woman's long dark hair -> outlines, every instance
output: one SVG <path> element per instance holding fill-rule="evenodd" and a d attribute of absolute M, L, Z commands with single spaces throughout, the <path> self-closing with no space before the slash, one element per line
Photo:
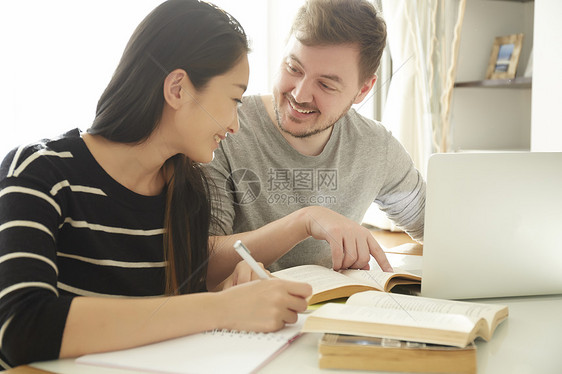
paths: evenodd
<path fill-rule="evenodd" d="M 212 4 L 195 0 L 168 0 L 153 10 L 137 27 L 125 49 L 122 57 L 110 82 L 99 100 L 94 121 L 88 132 L 115 142 L 138 144 L 146 140 L 159 124 L 164 105 L 163 84 L 168 73 L 176 69 L 185 69 L 196 90 L 203 90 L 211 78 L 228 72 L 249 50 L 248 40 L 242 27 L 233 17 Z M 167 262 L 166 273 L 166 293 L 170 295 L 204 290 L 208 257 L 209 227 L 212 217 L 207 180 L 199 166 L 184 155 L 178 154 L 168 160 L 165 167 L 174 172 L 167 186 L 164 246 L 164 254 Z"/>

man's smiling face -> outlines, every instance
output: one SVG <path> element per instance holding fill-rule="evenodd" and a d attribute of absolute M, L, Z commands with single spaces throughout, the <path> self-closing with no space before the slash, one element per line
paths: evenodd
<path fill-rule="evenodd" d="M 287 45 L 286 52 L 273 91 L 277 124 L 282 132 L 297 138 L 306 138 L 330 129 L 338 119 L 342 117 L 358 99 L 361 89 L 359 82 L 359 50 L 355 45 L 347 44 L 320 46 L 305 46 L 292 36 Z"/>

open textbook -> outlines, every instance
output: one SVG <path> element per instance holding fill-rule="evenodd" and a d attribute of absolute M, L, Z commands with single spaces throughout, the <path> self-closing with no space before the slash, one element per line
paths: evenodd
<path fill-rule="evenodd" d="M 352 295 L 345 304 L 329 303 L 322 306 L 309 315 L 303 326 L 303 332 L 318 332 L 377 337 L 464 347 L 479 337 L 489 341 L 499 323 L 506 319 L 508 315 L 507 306 L 426 298 L 422 297 L 369 291 Z"/>
<path fill-rule="evenodd" d="M 400 285 L 421 284 L 421 277 L 405 271 L 385 272 L 379 269 L 367 270 L 361 270 L 351 269 L 338 271 L 317 265 L 302 265 L 289 268 L 272 273 L 273 276 L 283 279 L 309 283 L 312 286 L 313 292 L 308 304 L 313 304 L 325 301 L 349 296 L 359 292 L 370 290 L 375 290 L 389 292 L 395 286 Z"/>

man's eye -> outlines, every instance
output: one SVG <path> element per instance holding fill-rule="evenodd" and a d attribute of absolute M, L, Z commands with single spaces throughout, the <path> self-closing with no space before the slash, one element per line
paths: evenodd
<path fill-rule="evenodd" d="M 287 69 L 291 72 L 296 73 L 299 71 L 291 65 L 289 64 L 287 64 Z"/>

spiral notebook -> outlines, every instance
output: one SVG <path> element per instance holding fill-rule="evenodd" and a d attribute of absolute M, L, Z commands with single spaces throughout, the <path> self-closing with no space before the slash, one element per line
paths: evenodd
<path fill-rule="evenodd" d="M 296 324 L 288 325 L 278 332 L 270 333 L 239 332 L 231 331 L 210 331 L 125 350 L 81 356 L 76 359 L 76 363 L 157 373 L 254 373 L 300 336 L 300 332 L 305 316 L 299 314 L 299 320 Z"/>

